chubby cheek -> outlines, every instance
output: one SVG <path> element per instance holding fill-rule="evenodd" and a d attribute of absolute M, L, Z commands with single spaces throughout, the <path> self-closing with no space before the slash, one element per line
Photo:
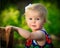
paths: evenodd
<path fill-rule="evenodd" d="M 43 24 L 42 22 L 38 22 L 37 24 L 36 22 L 37 28 L 42 28 Z"/>

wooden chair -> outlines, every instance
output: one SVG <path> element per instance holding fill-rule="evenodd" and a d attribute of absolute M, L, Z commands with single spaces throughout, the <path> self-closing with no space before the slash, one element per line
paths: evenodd
<path fill-rule="evenodd" d="M 4 27 L 0 27 L 0 43 L 1 43 L 0 47 L 3 48 L 13 48 L 13 35 L 14 37 L 13 31 L 8 30 L 7 33 Z"/>

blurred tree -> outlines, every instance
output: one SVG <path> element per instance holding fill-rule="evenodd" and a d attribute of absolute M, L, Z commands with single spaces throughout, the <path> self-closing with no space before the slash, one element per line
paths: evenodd
<path fill-rule="evenodd" d="M 17 25 L 18 23 L 18 17 L 20 12 L 14 7 L 10 6 L 10 7 L 6 9 L 1 12 L 2 20 L 3 24 L 1 25 L 5 26 L 10 24 L 11 25 Z"/>

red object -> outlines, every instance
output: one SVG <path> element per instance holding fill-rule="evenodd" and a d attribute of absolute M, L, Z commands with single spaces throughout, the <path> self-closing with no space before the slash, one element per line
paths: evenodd
<path fill-rule="evenodd" d="M 47 34 L 46 36 L 46 40 L 49 45 L 51 42 L 52 42 L 50 38 L 48 38 Z"/>
<path fill-rule="evenodd" d="M 32 40 L 30 39 L 28 39 L 26 43 L 26 46 L 30 46 L 32 44 Z"/>

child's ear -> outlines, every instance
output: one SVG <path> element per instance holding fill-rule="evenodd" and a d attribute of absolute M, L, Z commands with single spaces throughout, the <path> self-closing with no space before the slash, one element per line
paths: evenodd
<path fill-rule="evenodd" d="M 46 18 L 44 18 L 44 24 L 46 22 Z"/>

